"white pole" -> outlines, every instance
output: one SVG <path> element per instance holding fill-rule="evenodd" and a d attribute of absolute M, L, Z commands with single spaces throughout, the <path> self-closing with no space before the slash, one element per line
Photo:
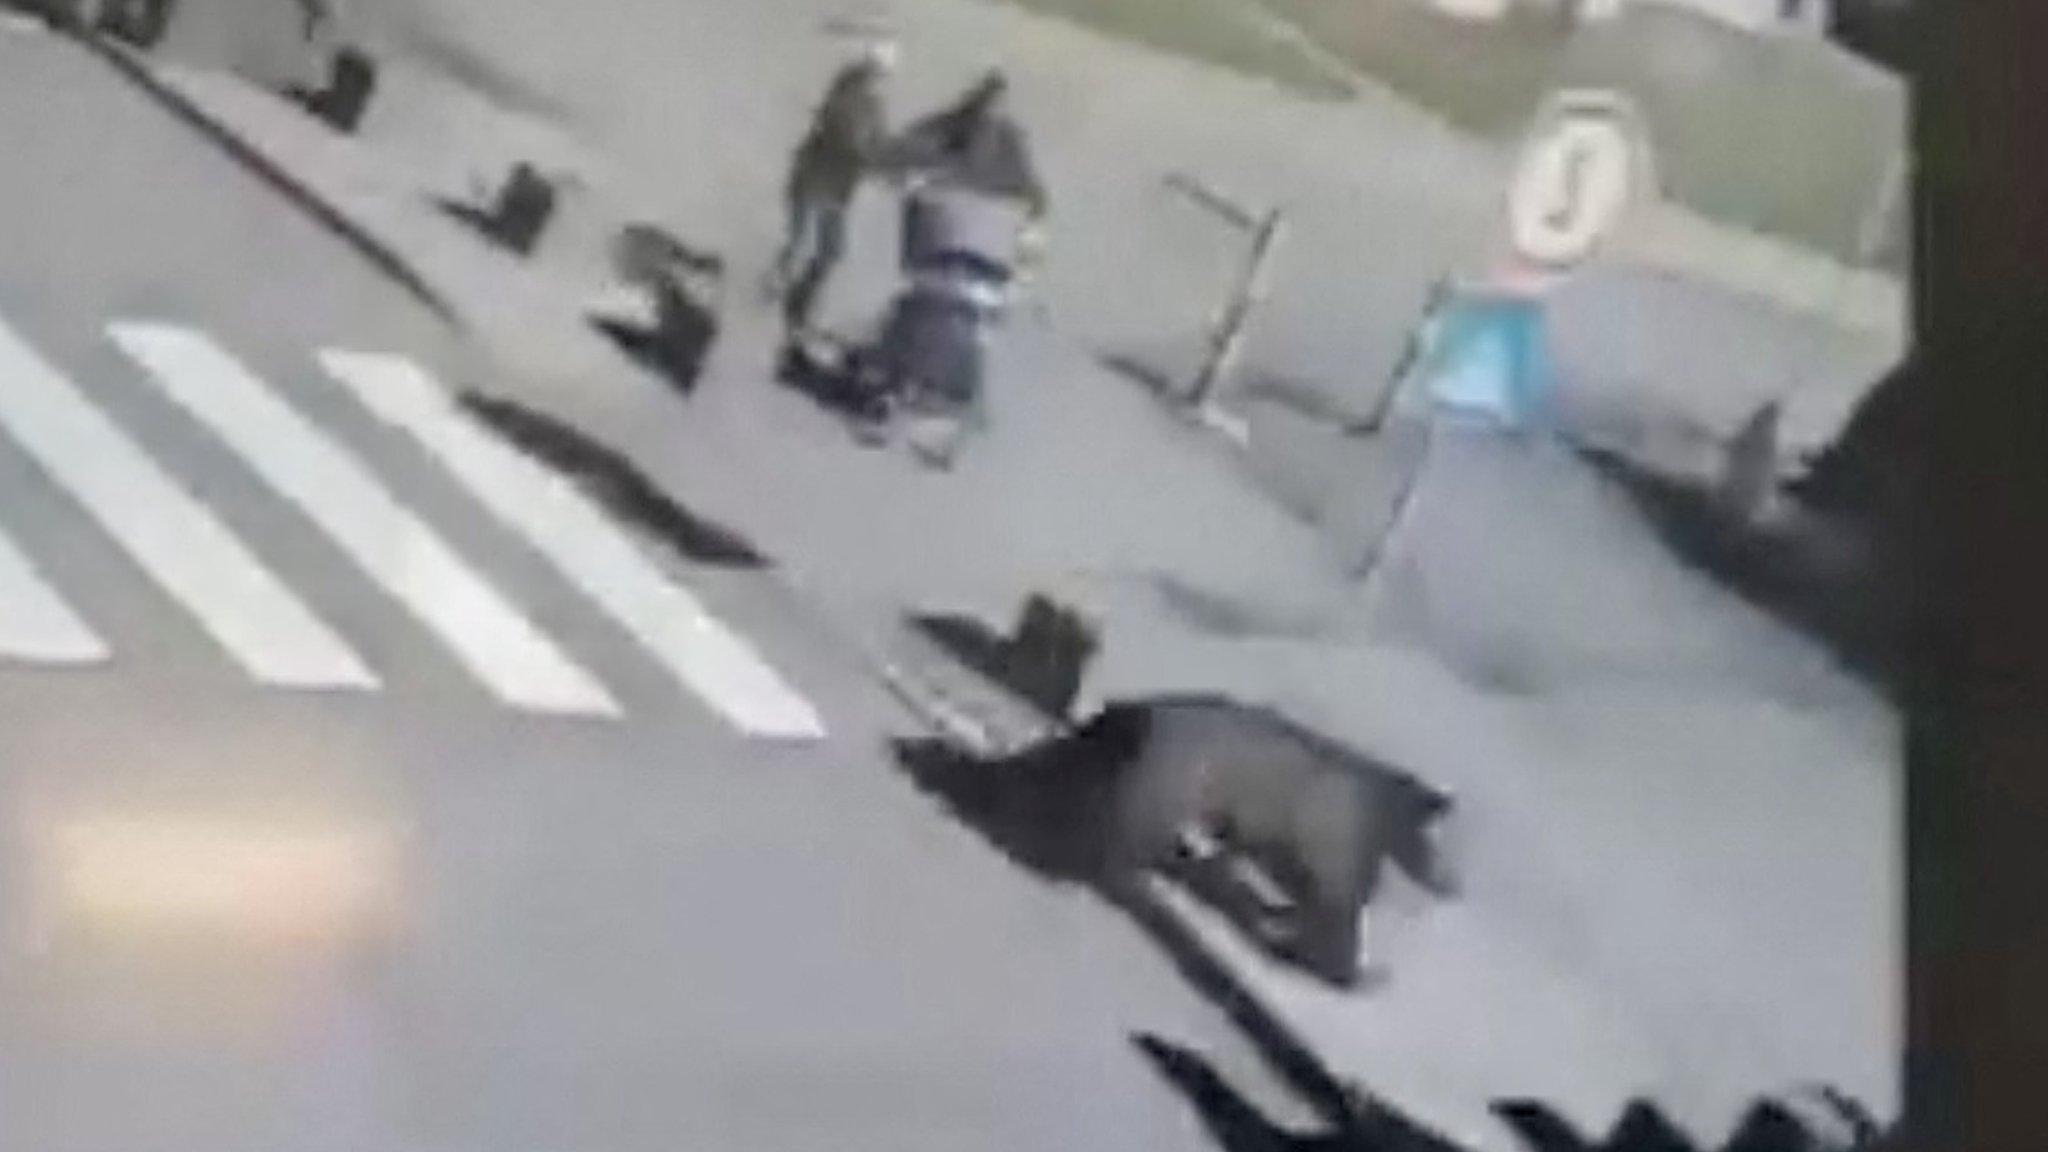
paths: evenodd
<path fill-rule="evenodd" d="M 1266 294 L 1273 256 L 1284 233 L 1284 219 L 1278 209 L 1268 213 L 1260 225 L 1249 257 L 1236 287 L 1220 318 L 1212 339 L 1210 353 L 1190 390 L 1189 402 L 1200 409 L 1210 407 L 1219 388 L 1234 371 L 1248 334 L 1251 314 Z"/>

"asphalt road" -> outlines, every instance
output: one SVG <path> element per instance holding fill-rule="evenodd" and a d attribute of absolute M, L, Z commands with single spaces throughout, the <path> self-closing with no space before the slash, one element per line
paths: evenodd
<path fill-rule="evenodd" d="M 84 54 L 36 35 L 0 39 L 0 506 L 0 1048 L 0 1147 L 69 1150 L 876 1148 L 1194 1148 L 1205 1142 L 1192 1113 L 1146 1069 L 1127 1039 L 1143 1028 L 1206 1051 L 1240 1082 L 1271 1094 L 1228 1024 L 1132 929 L 1081 894 L 1039 887 L 936 813 L 881 762 L 879 735 L 900 720 L 847 654 L 767 580 L 601 553 L 614 543 L 437 421 L 433 399 L 475 370 L 461 339 L 332 237 Z M 323 351 L 389 356 L 362 394 L 391 396 L 393 374 L 430 381 L 420 408 L 375 412 Z M 647 604 L 700 604 L 724 656 L 687 655 L 646 625 Z"/>

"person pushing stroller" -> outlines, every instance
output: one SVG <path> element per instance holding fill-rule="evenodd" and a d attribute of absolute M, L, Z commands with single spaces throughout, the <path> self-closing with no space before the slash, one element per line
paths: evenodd
<path fill-rule="evenodd" d="M 796 275 L 786 298 L 787 338 L 776 374 L 855 419 L 864 435 L 883 432 L 898 414 L 910 417 L 913 447 L 923 442 L 928 460 L 948 463 L 959 432 L 979 420 L 986 333 L 1004 312 L 1020 263 L 1028 259 L 1048 204 L 1023 132 L 1007 111 L 1007 79 L 991 71 L 953 105 L 916 123 L 897 138 L 876 142 L 868 128 L 856 162 L 851 151 L 833 188 L 850 192 L 864 177 L 888 177 L 904 194 L 899 271 L 904 279 L 873 341 L 850 350 L 809 324 L 816 289 L 841 248 L 844 204 L 827 212 L 825 263 L 815 276 Z M 780 267 L 805 266 L 788 255 L 799 250 L 807 226 L 798 177 L 792 177 L 792 240 Z M 874 75 L 857 64 L 847 75 L 856 76 Z"/>
<path fill-rule="evenodd" d="M 949 465 L 963 433 L 983 422 L 984 361 L 990 330 L 1006 313 L 1019 267 L 1035 248 L 1048 203 L 1024 133 L 1007 111 L 1007 80 L 999 71 L 986 74 L 957 104 L 917 123 L 882 152 L 882 164 L 905 188 L 900 266 L 905 282 L 891 305 L 878 338 L 862 361 L 867 384 L 906 416 L 910 443 L 929 464 Z"/>

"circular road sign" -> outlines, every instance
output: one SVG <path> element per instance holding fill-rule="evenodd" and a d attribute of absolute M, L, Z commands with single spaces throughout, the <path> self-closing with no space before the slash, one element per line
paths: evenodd
<path fill-rule="evenodd" d="M 1648 152 L 1637 119 L 1622 98 L 1608 92 L 1563 93 L 1538 119 L 1509 188 L 1508 207 L 1510 240 L 1518 255 L 1534 263 L 1559 270 L 1575 266 L 1590 256 L 1619 223 L 1649 183 Z"/>

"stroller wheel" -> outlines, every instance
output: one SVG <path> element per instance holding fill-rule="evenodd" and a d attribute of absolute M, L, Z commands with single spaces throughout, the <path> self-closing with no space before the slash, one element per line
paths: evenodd
<path fill-rule="evenodd" d="M 939 470 L 949 470 L 957 457 L 964 430 L 960 421 L 955 417 L 921 415 L 909 419 L 905 429 L 905 438 L 912 451 L 922 463 Z"/>
<path fill-rule="evenodd" d="M 887 446 L 891 437 L 891 424 L 886 414 L 863 413 L 847 419 L 856 443 L 864 447 L 877 448 Z"/>
<path fill-rule="evenodd" d="M 806 349 L 796 339 L 787 339 L 779 351 L 775 367 L 775 379 L 782 383 L 793 386 L 804 386 L 820 371 L 815 361 Z"/>

